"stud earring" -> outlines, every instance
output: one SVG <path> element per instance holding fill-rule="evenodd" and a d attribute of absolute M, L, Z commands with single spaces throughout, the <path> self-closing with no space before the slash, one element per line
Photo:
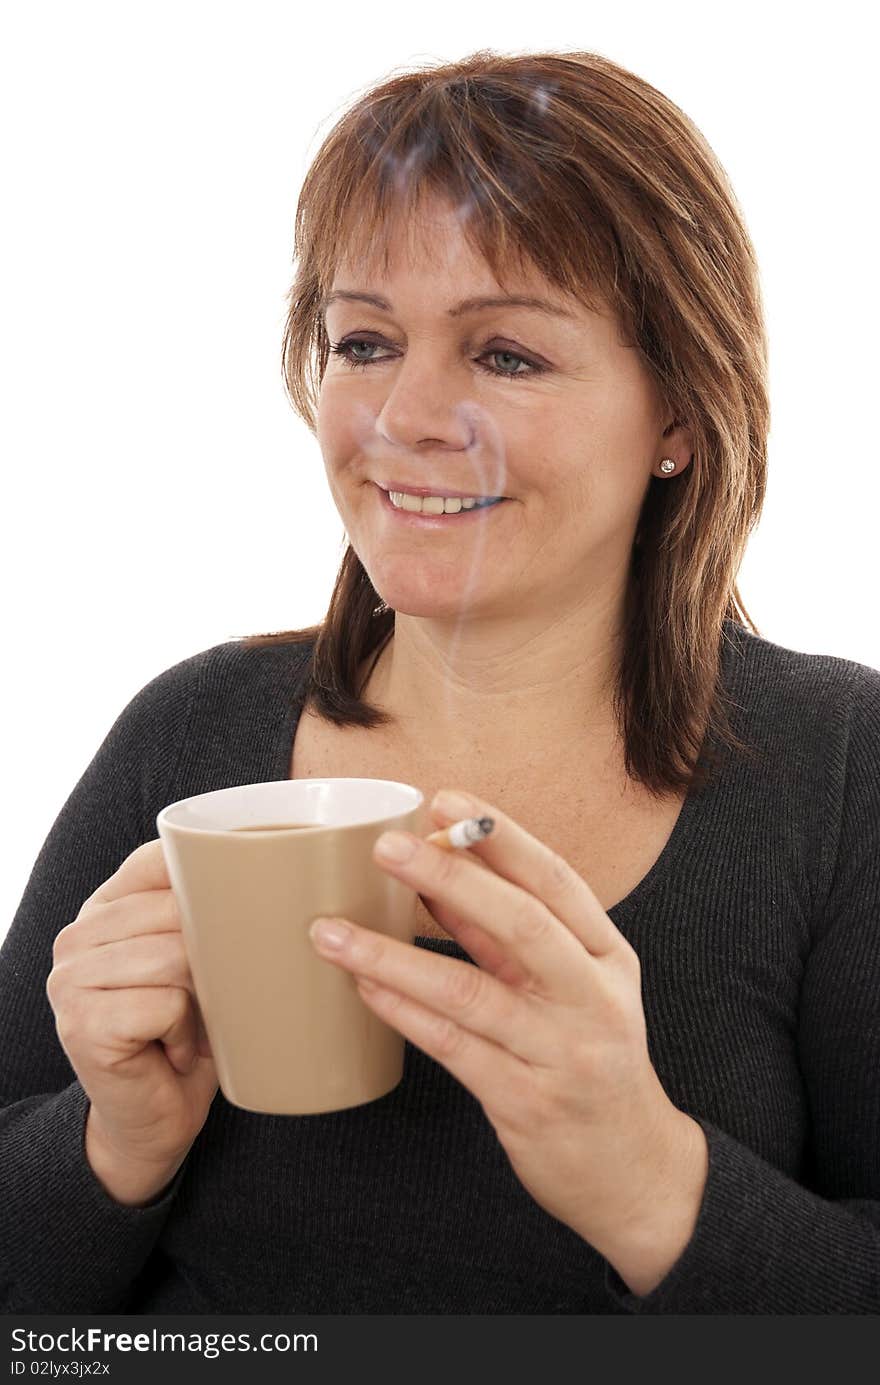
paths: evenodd
<path fill-rule="evenodd" d="M 669 459 L 664 459 L 659 463 L 659 467 L 662 472 L 669 475 L 675 469 L 676 461 Z"/>

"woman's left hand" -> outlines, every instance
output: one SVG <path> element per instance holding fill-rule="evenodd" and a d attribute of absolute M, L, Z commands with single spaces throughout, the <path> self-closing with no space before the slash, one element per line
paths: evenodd
<path fill-rule="evenodd" d="M 610 1258 L 627 1237 L 650 1229 L 660 1200 L 674 1198 L 677 1163 L 693 1156 L 695 1123 L 669 1100 L 649 1058 L 638 956 L 603 910 L 589 886 L 566 861 L 495 807 L 468 794 L 444 813 L 436 798 L 430 809 L 439 826 L 470 816 L 494 818 L 493 834 L 467 849 L 446 851 L 409 833 L 398 834 L 415 844 L 415 854 L 406 862 L 390 862 L 375 849 L 375 862 L 415 889 L 438 924 L 459 942 L 477 966 L 410 945 L 345 920 L 348 930 L 341 949 L 326 950 L 312 934 L 321 955 L 353 973 L 364 1002 L 382 1019 L 443 1066 L 476 1097 L 495 1130 L 522 1185 L 541 1206 Z"/>

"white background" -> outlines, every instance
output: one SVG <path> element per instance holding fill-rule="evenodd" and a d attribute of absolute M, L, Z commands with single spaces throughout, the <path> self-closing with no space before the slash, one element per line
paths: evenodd
<path fill-rule="evenodd" d="M 342 551 L 343 527 L 330 497 L 317 444 L 289 407 L 280 382 L 280 348 L 297 191 L 322 138 L 358 94 L 398 68 L 461 57 L 474 50 L 589 49 L 632 69 L 675 101 L 698 124 L 729 173 L 758 254 L 770 336 L 773 423 L 768 501 L 740 575 L 742 598 L 766 639 L 880 667 L 876 516 L 878 446 L 875 422 L 877 351 L 875 47 L 869 40 L 869 7 L 680 3 L 472 5 L 232 3 L 87 3 L 6 7 L 0 81 L 3 140 L 2 299 L 3 605 L 1 938 L 9 926 L 39 849 L 58 811 L 127 700 L 158 673 L 203 648 L 247 633 L 296 627 L 322 618 Z"/>

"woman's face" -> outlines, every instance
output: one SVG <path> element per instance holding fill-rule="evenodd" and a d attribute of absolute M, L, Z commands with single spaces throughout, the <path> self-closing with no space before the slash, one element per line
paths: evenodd
<path fill-rule="evenodd" d="M 470 250 L 454 207 L 433 201 L 419 216 L 411 242 L 404 227 L 394 228 L 387 278 L 376 268 L 341 262 L 330 291 L 348 294 L 324 305 L 328 338 L 348 355 L 331 352 L 320 391 L 317 433 L 331 490 L 349 539 L 379 595 L 397 612 L 425 617 L 556 617 L 588 604 L 617 602 L 627 579 L 630 552 L 651 473 L 663 456 L 678 455 L 664 438 L 660 399 L 638 351 L 619 344 L 617 322 L 565 298 L 536 271 L 510 279 L 506 292 L 539 297 L 557 312 L 516 305 L 468 306 L 464 300 L 504 294 L 483 258 Z M 507 496 L 502 504 L 456 516 L 413 522 L 392 510 L 384 488 L 420 487 L 457 496 Z"/>

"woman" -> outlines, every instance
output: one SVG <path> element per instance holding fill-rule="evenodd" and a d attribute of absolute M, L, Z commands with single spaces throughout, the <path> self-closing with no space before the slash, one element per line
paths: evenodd
<path fill-rule="evenodd" d="M 723 169 L 686 116 L 646 82 L 593 54 L 478 55 L 393 78 L 361 98 L 324 141 L 301 190 L 284 360 L 290 398 L 316 435 L 350 543 L 321 626 L 220 644 L 158 675 L 125 709 L 52 827 L 1 955 L 2 1037 L 3 1261 L 7 1312 L 868 1313 L 880 1310 L 878 834 L 880 830 L 880 672 L 844 659 L 796 653 L 763 640 L 739 603 L 735 575 L 764 498 L 768 424 L 765 339 L 755 258 Z M 196 1009 L 154 820 L 164 803 L 228 784 L 317 775 L 377 776 L 466 795 L 431 807 L 438 825 L 474 811 L 495 818 L 495 832 L 463 858 L 424 845 L 410 861 L 377 860 L 420 892 L 416 948 L 342 921 L 341 946 L 314 945 L 355 977 L 366 1002 L 408 1038 L 403 1083 L 382 1100 L 329 1115 L 269 1118 L 225 1102 Z"/>

